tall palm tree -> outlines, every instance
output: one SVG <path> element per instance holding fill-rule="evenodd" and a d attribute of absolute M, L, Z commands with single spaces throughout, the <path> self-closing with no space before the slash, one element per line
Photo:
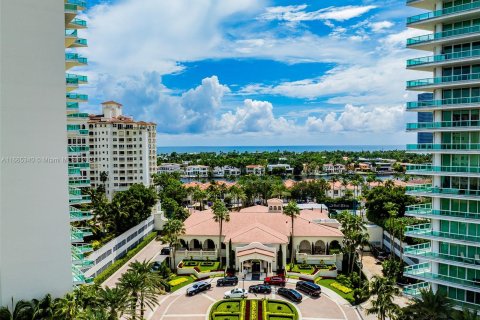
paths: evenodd
<path fill-rule="evenodd" d="M 223 232 L 223 224 L 224 220 L 226 222 L 230 221 L 230 215 L 228 210 L 223 202 L 219 200 L 216 200 L 213 205 L 212 208 L 213 213 L 215 222 L 219 223 L 219 228 L 218 249 L 218 254 L 220 262 L 220 268 L 222 268 L 222 259 L 220 255 L 221 251 L 221 240 Z"/>
<path fill-rule="evenodd" d="M 64 297 L 55 300 L 55 316 L 61 319 L 70 320 L 75 320 L 79 313 L 81 309 L 77 303 L 77 299 L 73 293 L 67 293 Z"/>
<path fill-rule="evenodd" d="M 332 192 L 332 198 L 335 198 L 335 184 L 338 180 L 336 176 L 334 175 L 332 175 L 329 180 L 330 184 L 331 184 Z"/>
<path fill-rule="evenodd" d="M 104 289 L 102 288 L 98 291 L 97 300 L 99 305 L 101 305 L 103 310 L 105 310 L 107 314 L 107 320 L 118 320 L 126 311 L 128 307 L 131 298 L 127 295 L 125 291 L 117 287 L 112 288 L 106 287 Z"/>
<path fill-rule="evenodd" d="M 394 298 L 400 294 L 400 291 L 394 284 L 391 280 L 383 277 L 374 276 L 370 284 L 371 288 L 371 293 L 376 296 L 376 299 L 371 300 L 371 307 L 366 310 L 368 314 L 377 314 L 378 320 L 384 320 L 388 317 L 391 319 L 395 319 L 401 309 L 394 302 Z"/>
<path fill-rule="evenodd" d="M 290 201 L 287 206 L 283 209 L 283 214 L 291 218 L 291 237 L 290 242 L 291 240 L 290 251 L 291 255 L 290 256 L 290 263 L 293 264 L 294 262 L 294 246 L 293 242 L 294 236 L 294 221 L 296 217 L 300 215 L 300 209 L 295 201 Z"/>
<path fill-rule="evenodd" d="M 358 243 L 360 247 L 360 268 L 359 277 L 360 281 L 359 282 L 359 286 L 361 286 L 362 280 L 363 266 L 363 262 L 364 248 L 369 245 L 369 234 L 366 232 L 360 232 L 359 235 L 358 239 Z"/>
<path fill-rule="evenodd" d="M 8 307 L 0 307 L 0 320 L 29 320 L 33 319 L 34 309 L 33 305 L 30 301 L 20 300 L 14 305 L 13 297 L 12 300 L 12 305 L 10 310 Z"/>
<path fill-rule="evenodd" d="M 429 290 L 424 289 L 420 290 L 420 296 L 414 298 L 412 304 L 404 308 L 404 314 L 407 319 L 424 320 L 445 320 L 450 319 L 453 311 L 453 307 L 452 302 L 448 299 L 446 295 L 438 291 L 434 293 L 431 287 Z"/>
<path fill-rule="evenodd" d="M 184 234 L 185 234 L 186 230 L 185 229 L 184 224 L 181 220 L 175 219 L 169 219 L 164 226 L 163 230 L 164 234 L 163 240 L 168 243 L 171 249 L 172 257 L 173 268 L 175 272 L 176 266 L 175 260 L 176 256 L 176 251 L 178 244 L 179 246 L 180 241 L 179 237 Z"/>
<path fill-rule="evenodd" d="M 54 300 L 51 296 L 50 294 L 46 294 L 41 300 L 33 299 L 32 302 L 34 310 L 33 319 L 43 320 L 52 319 L 53 319 L 55 312 Z"/>
<path fill-rule="evenodd" d="M 466 309 L 462 311 L 454 311 L 453 315 L 452 316 L 453 320 L 479 320 L 480 318 L 480 316 L 478 316 L 476 311 Z"/>

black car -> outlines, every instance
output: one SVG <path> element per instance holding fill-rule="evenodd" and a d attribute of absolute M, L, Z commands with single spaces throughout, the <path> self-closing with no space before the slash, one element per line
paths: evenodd
<path fill-rule="evenodd" d="M 166 248 L 162 248 L 160 252 L 161 255 L 170 255 L 170 248 L 168 247 L 164 247 Z"/>
<path fill-rule="evenodd" d="M 229 286 L 234 286 L 238 284 L 238 278 L 235 276 L 231 277 L 227 277 L 221 278 L 217 280 L 217 286 L 226 286 L 231 285 Z"/>
<path fill-rule="evenodd" d="M 321 287 L 314 283 L 306 281 L 298 281 L 296 285 L 296 289 L 304 292 L 312 296 L 320 296 L 321 292 Z"/>
<path fill-rule="evenodd" d="M 152 266 L 151 269 L 152 273 L 153 272 L 159 271 L 161 267 L 161 263 L 157 261 L 155 261 Z"/>
<path fill-rule="evenodd" d="M 297 291 L 293 289 L 290 289 L 282 287 L 280 288 L 278 288 L 277 293 L 282 296 L 294 302 L 301 302 L 302 300 L 302 295 Z"/>
<path fill-rule="evenodd" d="M 249 286 L 249 287 L 248 291 L 252 293 L 265 293 L 270 294 L 271 292 L 272 291 L 270 286 L 269 285 L 259 284 L 257 285 L 253 285 Z"/>
<path fill-rule="evenodd" d="M 192 296 L 204 291 L 208 290 L 211 288 L 211 284 L 204 281 L 201 281 L 196 283 L 187 289 L 186 293 L 188 296 Z"/>

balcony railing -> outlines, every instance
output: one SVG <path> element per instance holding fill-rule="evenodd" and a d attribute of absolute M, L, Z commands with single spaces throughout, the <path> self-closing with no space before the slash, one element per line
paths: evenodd
<path fill-rule="evenodd" d="M 442 108 L 443 106 L 454 105 L 476 104 L 480 103 L 480 97 L 466 97 L 464 98 L 452 98 L 440 100 L 436 100 L 420 101 L 407 102 L 407 110 L 411 110 L 421 108 Z"/>
<path fill-rule="evenodd" d="M 80 0 L 66 0 L 65 3 L 76 5 L 83 7 L 86 7 L 87 3 L 86 1 Z"/>
<path fill-rule="evenodd" d="M 71 248 L 72 253 L 79 254 L 85 254 L 93 251 L 93 249 L 92 245 L 88 244 L 73 244 L 72 243 Z"/>
<path fill-rule="evenodd" d="M 71 220 L 76 220 L 74 221 L 83 220 L 88 220 L 92 218 L 92 215 L 90 211 L 83 211 L 78 209 L 74 207 L 70 207 L 70 216 Z"/>
<path fill-rule="evenodd" d="M 407 88 L 412 88 L 439 84 L 452 83 L 454 82 L 465 81 L 480 80 L 480 73 L 473 73 L 469 74 L 464 74 L 460 75 L 446 76 L 431 78 L 419 79 L 415 80 L 407 81 Z"/>
<path fill-rule="evenodd" d="M 421 282 L 414 284 L 405 286 L 403 290 L 403 292 L 404 294 L 409 296 L 416 297 L 420 296 L 421 290 L 429 290 L 430 288 L 430 283 L 428 282 Z"/>
<path fill-rule="evenodd" d="M 69 22 L 69 24 L 80 27 L 85 28 L 87 26 L 87 22 L 86 21 L 81 19 L 76 18 L 74 19 L 73 20 Z"/>
<path fill-rule="evenodd" d="M 74 163 L 72 162 L 68 164 L 69 168 L 86 168 L 84 169 L 90 168 L 90 163 L 86 162 L 82 162 Z"/>
<path fill-rule="evenodd" d="M 407 144 L 407 151 L 411 151 L 415 150 L 422 151 L 429 151 L 456 150 L 460 151 L 464 150 L 467 151 L 480 150 L 480 143 L 452 143 L 434 144 L 428 143 L 426 144 Z"/>
<path fill-rule="evenodd" d="M 464 279 L 439 274 L 432 272 L 431 265 L 430 263 L 422 263 L 415 265 L 405 267 L 404 271 L 404 275 L 409 276 L 413 276 L 427 281 L 431 281 L 449 284 L 455 284 L 460 286 L 478 291 L 480 290 L 480 281 Z"/>
<path fill-rule="evenodd" d="M 88 118 L 89 114 L 87 113 L 71 113 L 73 114 L 68 114 L 67 117 L 70 118 Z"/>
<path fill-rule="evenodd" d="M 81 64 L 87 64 L 88 62 L 87 58 L 82 57 L 78 54 L 74 53 L 65 53 L 65 57 L 66 61 L 75 61 Z"/>
<path fill-rule="evenodd" d="M 440 231 L 432 230 L 430 222 L 425 224 L 422 224 L 410 226 L 407 226 L 405 236 L 422 238 L 435 239 L 440 238 L 445 241 L 449 240 L 455 242 L 459 242 L 471 244 L 476 246 L 480 246 L 480 236 L 473 236 L 462 234 L 458 234 Z"/>
<path fill-rule="evenodd" d="M 407 60 L 407 67 L 417 66 L 421 65 L 437 63 L 448 61 L 457 60 L 468 58 L 480 57 L 480 52 L 479 48 L 474 50 L 470 50 L 450 53 L 438 55 L 416 58 Z"/>
<path fill-rule="evenodd" d="M 459 5 L 448 8 L 443 9 L 429 12 L 417 15 L 407 18 L 407 24 L 410 24 L 439 17 L 467 11 L 476 9 L 480 8 L 480 2 L 474 2 L 466 4 Z"/>
<path fill-rule="evenodd" d="M 480 127 L 480 120 L 463 120 L 461 121 L 447 121 L 429 122 L 407 123 L 406 129 L 409 130 L 433 129 L 452 128 L 461 128 Z"/>
<path fill-rule="evenodd" d="M 67 93 L 66 96 L 67 100 L 71 100 L 86 101 L 88 100 L 88 95 L 84 94 L 71 93 Z"/>
<path fill-rule="evenodd" d="M 406 246 L 404 249 L 404 254 L 408 256 L 412 256 L 416 258 L 438 261 L 440 260 L 444 262 L 454 262 L 463 265 L 480 265 L 480 257 L 474 257 L 458 256 L 433 252 L 431 245 L 431 243 L 423 243 L 418 245 Z"/>
<path fill-rule="evenodd" d="M 76 83 L 87 83 L 88 81 L 88 80 L 87 76 L 85 76 L 74 74 L 67 73 L 66 76 L 67 83 L 70 80 L 76 80 Z"/>
<path fill-rule="evenodd" d="M 431 204 L 420 204 L 416 205 L 408 206 L 406 208 L 405 215 L 410 216 L 431 216 L 431 218 L 451 217 L 452 218 L 474 220 L 480 220 L 480 213 L 476 213 L 461 211 L 446 210 L 442 210 L 432 209 Z"/>
<path fill-rule="evenodd" d="M 75 45 L 80 46 L 87 46 L 88 44 L 87 40 L 82 38 L 78 38 L 74 43 Z"/>
<path fill-rule="evenodd" d="M 89 186 L 91 183 L 90 179 L 80 179 L 76 180 L 69 180 L 69 183 L 68 183 L 70 187 L 76 187 L 85 186 Z"/>
<path fill-rule="evenodd" d="M 446 188 L 434 187 L 430 184 L 424 184 L 422 185 L 406 186 L 406 192 L 413 193 L 427 193 L 438 194 L 451 195 L 474 196 L 480 196 L 480 190 L 461 189 L 453 188 Z"/>
<path fill-rule="evenodd" d="M 87 152 L 89 151 L 89 147 L 87 146 L 81 145 L 79 146 L 68 146 L 67 148 L 67 152 L 72 153 Z"/>
<path fill-rule="evenodd" d="M 473 26 L 462 28 L 446 31 L 435 33 L 420 36 L 407 39 L 407 46 L 430 42 L 443 39 L 462 35 L 477 34 L 480 30 L 480 26 L 476 25 L 478 26 Z"/>
<path fill-rule="evenodd" d="M 407 165 L 407 173 L 410 171 L 430 173 L 430 172 L 435 173 L 480 173 L 480 167 L 460 166 L 433 166 L 430 164 L 417 164 L 413 165 Z"/>

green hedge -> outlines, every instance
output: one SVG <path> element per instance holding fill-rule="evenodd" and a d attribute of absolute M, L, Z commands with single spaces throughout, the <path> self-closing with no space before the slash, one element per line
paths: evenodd
<path fill-rule="evenodd" d="M 156 232 L 152 232 L 145 237 L 135 248 L 127 252 L 125 256 L 118 260 L 108 267 L 99 275 L 93 280 L 97 284 L 102 284 L 106 280 L 118 270 L 134 256 L 148 244 L 153 240 L 154 240 L 156 236 Z"/>

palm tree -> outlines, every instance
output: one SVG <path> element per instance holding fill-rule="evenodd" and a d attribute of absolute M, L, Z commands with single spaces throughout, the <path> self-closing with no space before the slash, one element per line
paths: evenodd
<path fill-rule="evenodd" d="M 291 240 L 290 252 L 291 254 L 290 259 L 290 263 L 293 264 L 294 262 L 294 246 L 293 242 L 294 236 L 294 221 L 296 217 L 300 215 L 300 209 L 295 201 L 290 201 L 287 206 L 283 209 L 283 214 L 291 218 Z"/>
<path fill-rule="evenodd" d="M 199 202 L 200 204 L 200 210 L 204 210 L 204 200 L 207 196 L 207 192 L 206 191 L 201 189 L 197 186 L 194 188 L 193 189 L 192 198 L 194 202 Z"/>
<path fill-rule="evenodd" d="M 76 319 L 79 320 L 104 320 L 119 319 L 117 318 L 110 318 L 110 316 L 106 310 L 102 308 L 87 308 L 87 309 L 81 312 Z"/>
<path fill-rule="evenodd" d="M 20 300 L 14 305 L 13 297 L 12 300 L 12 306 L 11 310 L 7 307 L 0 307 L 0 320 L 29 320 L 33 319 L 34 309 L 33 305 L 30 301 Z"/>
<path fill-rule="evenodd" d="M 480 318 L 477 314 L 477 312 L 473 310 L 470 310 L 466 309 L 462 311 L 454 311 L 454 312 L 452 316 L 453 320 L 479 320 Z"/>
<path fill-rule="evenodd" d="M 396 227 L 395 223 L 398 212 L 397 206 L 396 204 L 391 202 L 388 202 L 384 204 L 384 208 L 387 212 L 389 214 L 389 218 L 387 221 L 387 226 L 389 227 L 390 235 L 390 244 L 391 258 L 394 259 L 395 257 L 395 231 Z"/>
<path fill-rule="evenodd" d="M 69 320 L 75 320 L 80 311 L 80 307 L 77 303 L 77 299 L 73 293 L 68 293 L 62 298 L 55 300 L 55 315 L 62 319 Z"/>
<path fill-rule="evenodd" d="M 169 219 L 166 223 L 163 228 L 164 235 L 163 240 L 167 242 L 171 248 L 173 265 L 173 270 L 176 271 L 176 262 L 175 264 L 176 252 L 177 246 L 179 245 L 180 241 L 179 237 L 184 234 L 185 234 L 186 230 L 185 229 L 184 224 L 181 220 L 175 219 Z"/>
<path fill-rule="evenodd" d="M 369 245 L 369 234 L 366 232 L 360 232 L 358 238 L 358 242 L 360 246 L 360 268 L 359 277 L 360 281 L 359 282 L 359 286 L 361 286 L 362 281 L 363 263 L 364 247 Z"/>
<path fill-rule="evenodd" d="M 128 307 L 131 298 L 127 296 L 125 291 L 117 287 L 113 288 L 106 287 L 103 289 L 99 289 L 97 297 L 98 304 L 102 306 L 102 309 L 106 311 L 107 315 L 105 319 L 110 320 L 118 320 L 124 314 Z"/>
<path fill-rule="evenodd" d="M 220 268 L 222 268 L 222 258 L 220 257 L 221 249 L 221 239 L 223 231 L 223 224 L 224 220 L 226 222 L 230 221 L 230 217 L 229 212 L 225 205 L 222 201 L 218 200 L 216 200 L 213 205 L 212 208 L 215 222 L 219 223 L 219 231 L 218 248 L 218 252 L 220 263 Z"/>
<path fill-rule="evenodd" d="M 420 296 L 413 298 L 413 303 L 410 305 L 404 308 L 404 314 L 408 319 L 425 320 L 445 320 L 450 319 L 452 314 L 453 308 L 452 302 L 448 299 L 446 295 L 437 290 L 437 292 L 433 292 L 432 288 L 428 289 L 429 290 L 423 289 L 420 290 Z"/>
<path fill-rule="evenodd" d="M 335 198 L 335 192 L 334 194 L 335 188 L 335 183 L 339 180 L 335 177 L 337 176 L 332 175 L 329 180 L 330 184 L 331 182 L 332 192 L 332 198 Z"/>
<path fill-rule="evenodd" d="M 400 290 L 394 285 L 392 281 L 384 277 L 374 276 L 370 284 L 371 286 L 371 294 L 376 295 L 376 299 L 371 301 L 371 307 L 366 310 L 368 314 L 377 314 L 378 320 L 384 320 L 388 317 L 391 319 L 395 319 L 397 314 L 399 313 L 400 309 L 394 302 L 394 298 L 400 294 Z"/>
<path fill-rule="evenodd" d="M 34 299 L 32 301 L 33 306 L 34 310 L 33 319 L 53 319 L 54 314 L 55 312 L 54 301 L 49 293 L 45 297 L 40 300 Z"/>

